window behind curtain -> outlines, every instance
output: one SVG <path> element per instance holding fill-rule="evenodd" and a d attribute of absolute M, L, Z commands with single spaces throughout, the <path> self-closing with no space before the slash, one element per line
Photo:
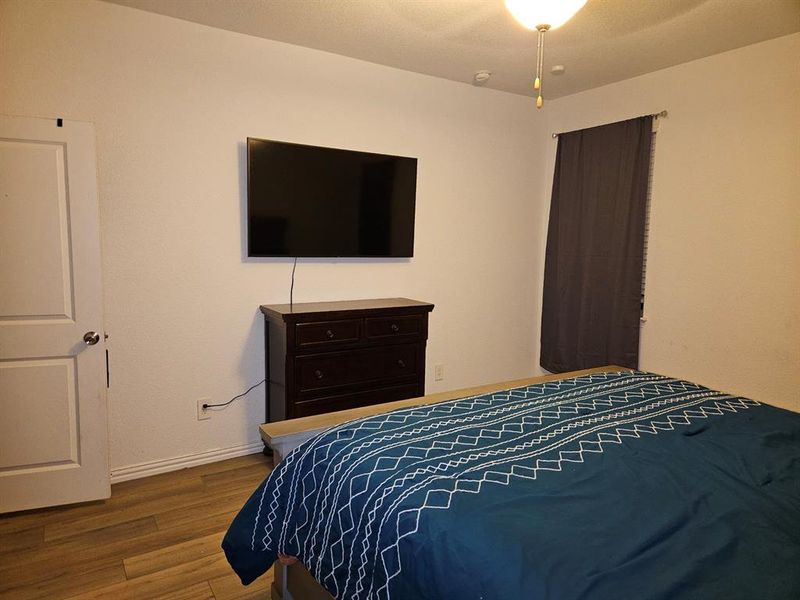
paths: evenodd
<path fill-rule="evenodd" d="M 652 201 L 653 171 L 657 138 L 657 122 L 654 122 L 651 144 L 646 203 L 643 248 L 643 262 L 642 275 L 641 298 L 641 319 L 644 320 L 644 312 L 648 253 L 649 251 L 650 218 Z"/>

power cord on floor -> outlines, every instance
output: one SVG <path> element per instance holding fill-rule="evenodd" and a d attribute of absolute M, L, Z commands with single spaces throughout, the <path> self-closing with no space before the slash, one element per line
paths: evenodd
<path fill-rule="evenodd" d="M 232 398 L 228 401 L 223 403 L 215 404 L 209 404 L 207 403 L 202 405 L 202 409 L 205 410 L 209 408 L 222 407 L 228 406 L 236 400 L 245 396 L 251 391 L 263 383 L 266 382 L 266 378 L 260 381 L 249 388 L 244 392 Z"/>

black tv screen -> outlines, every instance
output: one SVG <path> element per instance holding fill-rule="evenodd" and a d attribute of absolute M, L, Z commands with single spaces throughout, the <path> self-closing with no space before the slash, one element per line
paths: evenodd
<path fill-rule="evenodd" d="M 417 159 L 248 138 L 248 255 L 252 257 L 412 257 L 413 250 Z"/>

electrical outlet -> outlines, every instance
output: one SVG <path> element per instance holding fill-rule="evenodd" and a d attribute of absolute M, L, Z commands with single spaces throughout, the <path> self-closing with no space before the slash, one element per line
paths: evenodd
<path fill-rule="evenodd" d="M 210 398 L 202 398 L 197 400 L 197 420 L 206 420 L 211 418 L 211 411 L 208 409 L 204 409 L 203 405 L 211 402 Z"/>
<path fill-rule="evenodd" d="M 434 370 L 434 377 L 435 381 L 442 381 L 444 378 L 444 365 L 438 364 L 440 365 L 435 365 Z"/>

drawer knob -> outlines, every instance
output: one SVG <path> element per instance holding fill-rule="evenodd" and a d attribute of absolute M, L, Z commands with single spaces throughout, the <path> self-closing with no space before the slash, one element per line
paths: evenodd
<path fill-rule="evenodd" d="M 326 335 L 328 339 L 333 339 L 335 336 L 334 332 L 331 330 L 329 328 L 326 332 Z"/>
<path fill-rule="evenodd" d="M 402 359 L 399 359 L 397 362 L 398 366 L 401 368 L 405 368 L 406 364 Z"/>
<path fill-rule="evenodd" d="M 316 370 L 315 373 L 316 378 L 319 380 L 323 379 L 324 375 L 322 371 L 320 370 Z"/>
<path fill-rule="evenodd" d="M 397 332 L 399 331 L 399 326 L 395 323 L 394 322 L 391 326 L 391 331 L 396 333 Z"/>

